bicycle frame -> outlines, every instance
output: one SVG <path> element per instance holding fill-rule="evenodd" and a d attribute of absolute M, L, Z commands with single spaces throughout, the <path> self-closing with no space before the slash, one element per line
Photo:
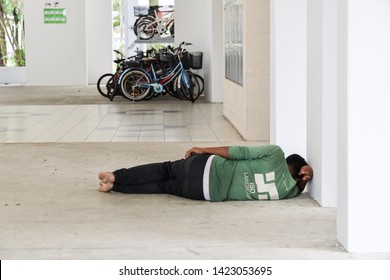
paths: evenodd
<path fill-rule="evenodd" d="M 160 34 L 160 35 L 166 32 L 167 28 L 174 20 L 174 11 L 172 10 L 168 11 L 164 11 L 154 10 L 155 17 L 155 21 L 154 21 L 148 25 L 147 25 L 145 29 L 149 30 L 153 30 L 157 31 L 156 33 Z M 157 24 L 156 28 L 154 26 Z"/>
<path fill-rule="evenodd" d="M 150 69 L 146 70 L 147 71 L 143 70 L 146 76 L 147 74 L 153 83 L 139 83 L 140 79 L 136 82 L 135 86 L 146 88 L 152 87 L 155 93 L 160 93 L 163 91 L 163 87 L 172 81 L 181 74 L 182 77 L 186 87 L 190 89 L 190 83 L 188 75 L 186 71 L 183 66 L 182 62 L 179 57 L 179 62 L 174 69 L 170 71 L 167 75 L 158 77 L 154 69 L 153 63 Z M 125 71 L 121 76 L 122 77 L 129 71 Z M 138 69 L 141 70 L 142 72 L 142 69 Z"/>

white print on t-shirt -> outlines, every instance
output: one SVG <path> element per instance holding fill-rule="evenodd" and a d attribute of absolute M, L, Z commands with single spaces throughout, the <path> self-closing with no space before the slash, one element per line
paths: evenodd
<path fill-rule="evenodd" d="M 279 199 L 279 195 L 275 184 L 275 172 L 268 172 L 270 173 L 260 174 L 254 174 L 257 187 L 258 197 L 259 200 L 266 200 L 270 199 L 273 200 L 277 200 Z"/>
<path fill-rule="evenodd" d="M 288 191 L 288 187 L 285 180 L 286 179 L 285 176 L 287 174 L 283 173 L 283 183 L 286 189 L 286 191 Z"/>
<path fill-rule="evenodd" d="M 247 172 L 244 172 L 244 181 L 246 193 L 248 199 L 252 199 L 251 193 L 252 194 L 256 194 L 256 187 L 255 183 L 253 183 L 249 181 L 249 177 Z"/>

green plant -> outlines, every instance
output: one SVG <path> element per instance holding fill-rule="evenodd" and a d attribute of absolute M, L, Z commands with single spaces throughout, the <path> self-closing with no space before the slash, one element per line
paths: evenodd
<path fill-rule="evenodd" d="M 1 57 L 0 62 L 0 66 L 5 66 L 11 64 L 18 66 L 25 66 L 24 36 L 24 19 L 22 11 L 23 11 L 23 0 L 0 0 L 0 55 Z M 11 46 L 12 55 L 9 59 L 7 52 L 7 46 Z"/>
<path fill-rule="evenodd" d="M 123 54 L 124 50 L 124 19 L 124 0 L 114 0 L 113 3 L 113 36 L 114 48 L 120 50 Z"/>

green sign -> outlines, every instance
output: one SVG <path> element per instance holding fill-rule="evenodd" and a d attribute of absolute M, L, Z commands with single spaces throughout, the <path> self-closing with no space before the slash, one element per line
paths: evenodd
<path fill-rule="evenodd" d="M 45 8 L 44 11 L 44 23 L 47 24 L 65 24 L 67 20 L 66 11 L 64 8 Z"/>

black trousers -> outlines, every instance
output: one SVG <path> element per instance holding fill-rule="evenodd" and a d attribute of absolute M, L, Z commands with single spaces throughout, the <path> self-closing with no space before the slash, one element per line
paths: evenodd
<path fill-rule="evenodd" d="M 114 185 L 112 191 L 126 193 L 149 194 L 166 193 L 187 198 L 199 200 L 205 200 L 203 193 L 203 177 L 205 166 L 210 154 L 195 154 L 187 159 L 183 159 L 171 162 L 171 161 L 141 165 L 125 169 L 125 168 L 114 171 L 115 179 Z"/>

